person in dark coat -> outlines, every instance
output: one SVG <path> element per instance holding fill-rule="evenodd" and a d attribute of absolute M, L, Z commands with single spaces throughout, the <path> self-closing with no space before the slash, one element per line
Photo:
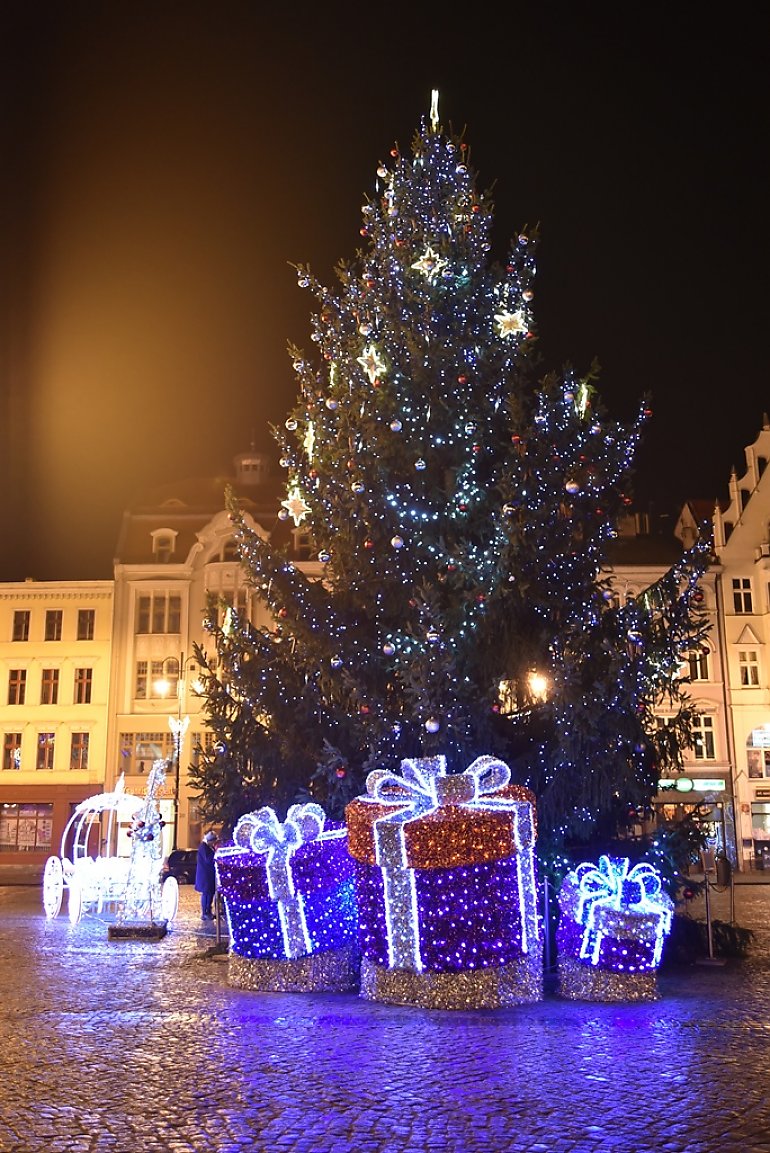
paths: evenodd
<path fill-rule="evenodd" d="M 200 894 L 202 920 L 213 920 L 212 905 L 216 889 L 215 860 L 215 849 L 217 838 L 215 832 L 209 831 L 205 835 L 201 842 L 197 854 L 195 888 Z"/>

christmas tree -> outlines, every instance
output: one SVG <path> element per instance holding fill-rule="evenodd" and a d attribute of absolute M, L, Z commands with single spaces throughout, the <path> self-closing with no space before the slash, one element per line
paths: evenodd
<path fill-rule="evenodd" d="M 504 265 L 491 258 L 492 198 L 479 190 L 464 137 L 440 126 L 435 93 L 430 118 L 422 121 L 407 156 L 396 146 L 377 170 L 376 194 L 363 205 L 362 246 L 353 262 L 338 264 L 336 290 L 321 285 L 307 267 L 298 267 L 299 284 L 313 294 L 312 356 L 290 346 L 300 394 L 283 428 L 272 428 L 288 478 L 279 517 L 309 532 L 316 565 L 291 564 L 285 549 L 248 526 L 231 494 L 228 502 L 243 563 L 275 623 L 267 629 L 231 612 L 220 626 L 214 605 L 207 624 L 216 644 L 220 670 L 206 679 L 208 719 L 218 739 L 192 778 L 208 815 L 231 826 L 239 814 L 266 802 L 280 809 L 309 793 L 337 818 L 374 768 L 398 768 L 402 758 L 443 755 L 454 772 L 485 752 L 507 760 L 515 780 L 535 790 L 541 829 L 559 838 L 585 836 L 615 820 L 619 806 L 645 803 L 664 767 L 680 766 L 693 713 L 681 678 L 683 657 L 705 634 L 697 586 L 708 559 L 700 544 L 643 597 L 617 601 L 608 570 L 608 552 L 629 498 L 633 458 L 650 411 L 645 397 L 630 427 L 608 419 L 598 392 L 595 366 L 581 375 L 569 367 L 540 377 L 533 307 L 537 229 L 522 228 Z M 653 710 L 665 700 L 670 724 L 658 726 Z"/>

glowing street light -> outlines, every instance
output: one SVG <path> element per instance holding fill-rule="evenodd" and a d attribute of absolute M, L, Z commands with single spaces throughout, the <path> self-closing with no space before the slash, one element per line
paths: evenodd
<path fill-rule="evenodd" d="M 185 656 L 183 651 L 178 658 L 168 657 L 162 663 L 163 670 L 170 661 L 176 666 L 176 676 L 175 680 L 164 675 L 155 682 L 155 688 L 160 696 L 167 698 L 175 682 L 178 706 L 176 717 L 169 715 L 169 727 L 173 735 L 174 743 L 174 777 L 172 850 L 177 849 L 180 790 L 180 774 L 182 746 L 190 721 L 189 715 L 183 715 L 184 675 L 188 664 L 195 665 L 196 661 L 192 657 L 185 661 Z"/>

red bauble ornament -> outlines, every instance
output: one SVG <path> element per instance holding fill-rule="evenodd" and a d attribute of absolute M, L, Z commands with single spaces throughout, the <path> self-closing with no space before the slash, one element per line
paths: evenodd
<path fill-rule="evenodd" d="M 366 538 L 363 543 L 363 547 L 368 550 L 372 550 L 374 547 L 374 541 L 370 538 Z"/>
<path fill-rule="evenodd" d="M 360 713 L 364 715 L 368 715 L 370 711 L 369 705 L 363 704 L 360 707 Z"/>
<path fill-rule="evenodd" d="M 463 374 L 462 374 L 457 377 L 459 385 L 465 385 L 467 382 L 467 376 Z"/>

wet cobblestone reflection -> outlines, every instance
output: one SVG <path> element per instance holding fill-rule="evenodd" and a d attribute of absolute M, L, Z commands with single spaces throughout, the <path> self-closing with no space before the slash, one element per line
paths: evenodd
<path fill-rule="evenodd" d="M 756 933 L 749 958 L 720 965 L 697 965 L 660 973 L 660 1001 L 631 1005 L 578 1004 L 548 993 L 541 1003 L 500 1010 L 442 1012 L 380 1005 L 352 995 L 261 994 L 234 989 L 227 982 L 227 959 L 213 960 L 214 930 L 200 925 L 195 892 L 183 886 L 180 916 L 162 941 L 108 941 L 106 922 L 91 917 L 71 927 L 65 913 L 47 923 L 38 887 L 0 887 L 0 1152 L 5 1153 L 268 1153 L 599 1153 L 770 1153 L 770 884 L 735 884 L 735 920 Z M 729 892 L 713 893 L 712 916 L 730 920 Z"/>

